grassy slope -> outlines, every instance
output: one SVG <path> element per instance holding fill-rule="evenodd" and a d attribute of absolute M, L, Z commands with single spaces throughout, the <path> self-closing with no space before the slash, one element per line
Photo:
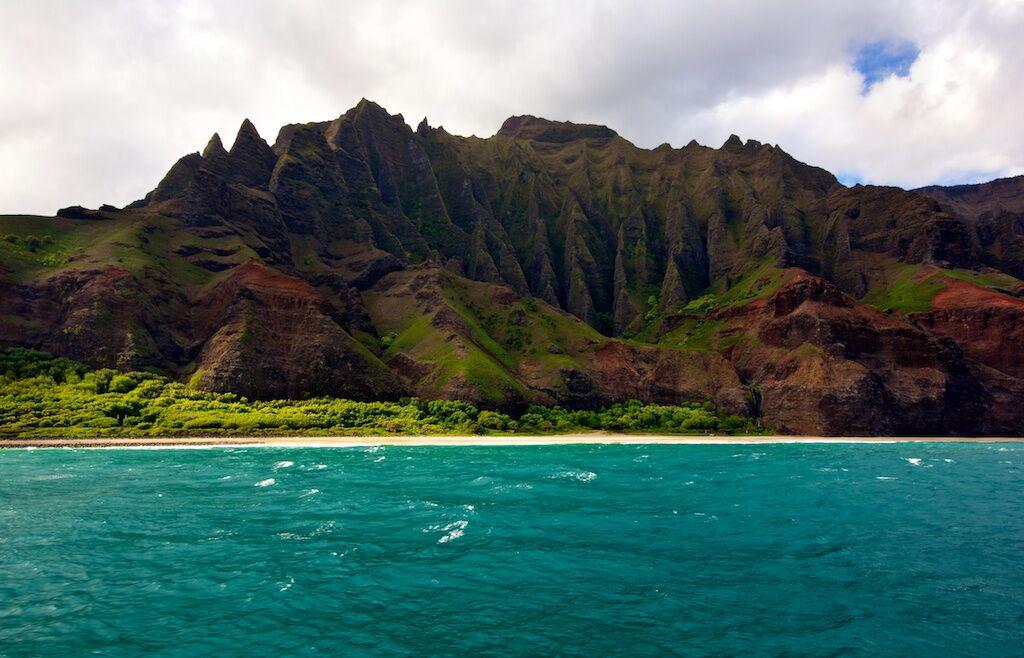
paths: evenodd
<path fill-rule="evenodd" d="M 117 265 L 140 277 L 151 267 L 180 285 L 199 287 L 219 277 L 216 273 L 194 263 L 200 258 L 238 263 L 256 256 L 237 235 L 218 238 L 198 238 L 181 229 L 176 219 L 153 215 L 126 214 L 105 220 L 87 220 L 29 216 L 0 216 L 0 264 L 18 281 L 43 279 L 62 271 Z M 227 259 L 208 252 L 191 258 L 177 255 L 176 250 L 186 246 L 232 253 Z"/>
<path fill-rule="evenodd" d="M 952 280 L 961 280 L 986 289 L 1001 293 L 1024 286 L 1024 282 L 1004 273 L 988 271 L 976 272 L 960 269 L 943 269 L 932 266 L 918 265 L 894 264 L 891 268 L 887 280 L 866 295 L 862 301 L 887 313 L 897 312 L 903 314 L 928 312 L 932 310 L 932 301 L 936 295 L 943 291 Z"/>
<path fill-rule="evenodd" d="M 587 345 L 607 341 L 600 334 L 577 319 L 538 301 L 520 298 L 509 304 L 497 303 L 490 299 L 493 285 L 471 281 L 440 271 L 438 277 L 444 308 L 398 302 L 390 296 L 372 291 L 364 295 L 368 310 L 382 335 L 395 334 L 384 354 L 385 361 L 401 353 L 431 366 L 431 372 L 416 384 L 422 395 L 440 395 L 452 380 L 467 383 L 476 390 L 481 401 L 500 402 L 511 393 L 525 395 L 529 392 L 521 381 L 549 382 L 553 386 L 558 383 L 560 369 L 579 365 L 566 352 L 578 351 Z M 448 316 L 454 314 L 461 326 L 454 328 L 448 323 L 435 323 L 434 318 L 439 311 Z"/>
<path fill-rule="evenodd" d="M 650 342 L 665 346 L 708 353 L 750 338 L 730 329 L 728 321 L 715 317 L 717 313 L 739 308 L 755 301 L 768 298 L 792 275 L 792 271 L 779 268 L 768 262 L 763 262 L 741 275 L 731 287 L 726 288 L 723 282 L 713 286 L 704 294 L 692 300 L 680 311 L 663 318 L 659 317 L 649 324 L 634 340 L 641 342 Z"/>

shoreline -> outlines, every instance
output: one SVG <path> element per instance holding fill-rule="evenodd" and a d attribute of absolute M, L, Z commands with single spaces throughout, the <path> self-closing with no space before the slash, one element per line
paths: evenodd
<path fill-rule="evenodd" d="M 623 434 L 595 432 L 582 434 L 534 435 L 390 436 L 265 436 L 213 437 L 209 436 L 171 437 L 32 438 L 22 439 L 0 439 L 0 449 L 50 448 L 99 449 L 121 448 L 152 449 L 255 447 L 344 448 L 382 446 L 424 447 L 429 446 L 525 446 L 614 444 L 621 445 L 740 445 L 809 443 L 818 444 L 849 444 L 858 443 L 879 444 L 902 443 L 1024 443 L 1024 437 L 848 437 L 771 435 L 761 436 L 712 436 Z"/>

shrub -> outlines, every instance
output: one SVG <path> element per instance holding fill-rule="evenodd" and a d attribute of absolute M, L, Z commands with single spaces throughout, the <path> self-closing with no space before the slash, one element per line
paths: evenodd
<path fill-rule="evenodd" d="M 480 412 L 477 418 L 477 424 L 482 428 L 488 430 L 494 430 L 498 431 L 507 429 L 511 422 L 511 418 L 503 413 L 499 413 L 494 411 L 485 410 Z"/>
<path fill-rule="evenodd" d="M 116 375 L 111 378 L 108 387 L 108 391 L 112 393 L 127 393 L 135 389 L 138 383 L 135 379 L 130 376 L 124 375 Z"/>
<path fill-rule="evenodd" d="M 684 308 L 684 311 L 699 313 L 706 313 L 714 309 L 718 306 L 718 302 L 717 297 L 713 294 L 707 294 L 690 301 Z"/>

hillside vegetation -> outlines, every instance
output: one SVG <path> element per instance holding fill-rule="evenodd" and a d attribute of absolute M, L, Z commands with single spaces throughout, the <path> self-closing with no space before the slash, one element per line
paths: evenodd
<path fill-rule="evenodd" d="M 252 401 L 232 393 L 216 394 L 198 391 L 149 371 L 121 373 L 110 369 L 93 370 L 75 362 L 31 350 L 12 348 L 0 354 L 0 437 L 74 437 L 299 434 L 322 435 L 536 434 L 598 431 L 697 434 L 727 434 L 764 432 L 747 419 L 717 414 L 709 404 L 651 405 L 631 401 L 596 410 L 566 410 L 559 407 L 532 406 L 516 417 L 463 402 L 409 398 L 393 402 L 362 402 L 333 398 Z"/>

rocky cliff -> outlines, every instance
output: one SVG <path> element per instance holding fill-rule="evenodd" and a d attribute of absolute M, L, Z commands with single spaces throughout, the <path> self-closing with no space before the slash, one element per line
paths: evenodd
<path fill-rule="evenodd" d="M 782 431 L 822 433 L 1024 433 L 1022 341 L 1024 254 L 1024 179 L 917 191 L 867 186 L 845 187 L 826 171 L 799 162 L 776 146 L 731 137 L 720 147 L 638 148 L 608 128 L 522 116 L 509 118 L 490 139 L 458 137 L 423 120 L 415 130 L 371 101 L 363 102 L 331 122 L 284 126 L 272 146 L 245 120 L 229 150 L 215 134 L 202 152 L 183 156 L 149 194 L 126 208 L 65 208 L 54 218 L 0 217 L 0 345 L 33 346 L 98 365 L 126 368 L 156 367 L 202 388 L 236 391 L 251 397 L 330 395 L 370 398 L 416 395 L 468 399 L 490 406 L 520 407 L 532 402 L 587 406 L 634 397 L 652 401 L 709 400 L 727 411 L 757 414 Z"/>

